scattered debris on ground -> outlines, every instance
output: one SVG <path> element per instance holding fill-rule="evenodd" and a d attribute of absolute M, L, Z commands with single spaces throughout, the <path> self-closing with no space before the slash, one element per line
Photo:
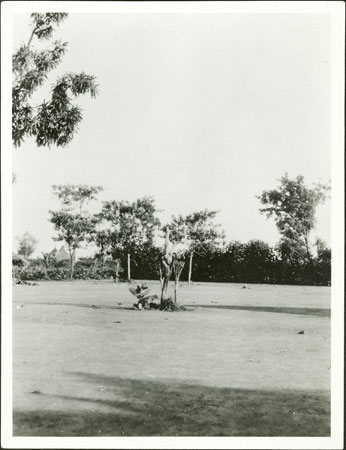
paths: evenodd
<path fill-rule="evenodd" d="M 16 281 L 15 279 L 15 284 L 19 285 L 34 286 L 38 286 L 39 284 L 35 282 L 29 282 L 24 280 L 18 279 Z"/>

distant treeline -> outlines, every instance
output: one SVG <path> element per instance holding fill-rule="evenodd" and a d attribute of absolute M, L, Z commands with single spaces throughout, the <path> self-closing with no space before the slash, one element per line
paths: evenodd
<path fill-rule="evenodd" d="M 97 200 L 97 196 L 102 190 L 102 186 L 76 185 L 52 185 L 53 194 L 60 203 L 60 209 L 48 212 L 55 231 L 53 239 L 64 244 L 59 252 L 55 249 L 48 253 L 42 253 L 42 258 L 32 259 L 38 240 L 28 232 L 18 239 L 18 254 L 13 258 L 14 281 L 21 282 L 26 280 L 103 279 L 158 279 L 160 263 L 164 270 L 174 270 L 173 260 L 179 261 L 179 271 L 182 261 L 186 262 L 179 280 L 225 282 L 317 285 L 329 285 L 331 280 L 331 251 L 323 240 L 316 238 L 314 244 L 311 240 L 311 234 L 316 222 L 315 214 L 317 206 L 325 201 L 331 187 L 327 184 L 315 183 L 311 189 L 305 185 L 303 175 L 291 180 L 286 173 L 279 181 L 278 189 L 264 191 L 257 197 L 261 204 L 260 213 L 274 220 L 280 236 L 279 242 L 273 247 L 260 240 L 251 240 L 246 243 L 235 241 L 227 242 L 225 233 L 220 224 L 214 221 L 218 212 L 206 209 L 172 217 L 170 222 L 162 224 L 158 217 L 158 210 L 153 197 L 144 197 L 132 202 L 115 200 L 105 201 L 97 214 L 92 214 L 84 208 L 91 201 Z M 93 258 L 78 258 L 79 249 L 86 248 L 92 243 L 96 252 Z M 164 238 L 164 246 L 157 249 L 158 242 L 155 237 Z"/>
<path fill-rule="evenodd" d="M 317 248 L 317 255 L 306 258 L 296 256 L 296 258 L 284 258 L 282 252 L 279 255 L 277 247 L 271 247 L 263 241 L 254 240 L 247 243 L 232 242 L 222 249 L 195 253 L 192 267 L 193 281 L 208 282 L 260 283 L 275 284 L 318 285 L 330 285 L 331 279 L 331 250 L 324 246 Z M 13 274 L 15 279 L 19 280 L 67 280 L 70 276 L 69 261 L 44 260 L 44 258 L 28 259 L 25 263 L 20 259 L 13 258 Z M 116 262 L 108 259 L 102 260 L 96 257 L 87 257 L 78 259 L 75 265 L 73 279 L 85 280 L 90 279 L 115 279 Z M 148 246 L 141 253 L 133 255 L 131 271 L 132 279 L 159 279 L 158 264 L 160 252 L 157 248 Z M 126 257 L 120 261 L 120 274 L 126 280 Z M 181 281 L 186 281 L 188 277 L 188 257 L 181 276 Z"/>

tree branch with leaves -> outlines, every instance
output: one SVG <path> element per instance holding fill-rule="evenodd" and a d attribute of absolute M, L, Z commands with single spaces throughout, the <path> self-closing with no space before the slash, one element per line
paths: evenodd
<path fill-rule="evenodd" d="M 50 41 L 56 28 L 69 15 L 65 13 L 32 13 L 31 17 L 32 21 L 32 31 L 28 42 L 20 46 L 12 57 L 12 70 L 13 74 L 12 93 L 12 139 L 15 147 L 19 147 L 24 141 L 26 137 L 33 136 L 38 146 L 50 146 L 54 144 L 59 147 L 63 147 L 70 143 L 74 136 L 83 117 L 81 108 L 71 101 L 81 95 L 90 93 L 91 97 L 96 97 L 97 93 L 96 78 L 83 72 L 79 73 L 70 72 L 65 74 L 56 80 L 52 87 L 50 99 L 36 105 L 32 104 L 31 98 L 34 93 L 48 78 L 48 74 L 59 65 L 67 49 L 67 43 L 59 41 L 50 42 L 50 47 L 44 50 L 39 50 L 32 47 L 34 37 L 39 41 Z"/>

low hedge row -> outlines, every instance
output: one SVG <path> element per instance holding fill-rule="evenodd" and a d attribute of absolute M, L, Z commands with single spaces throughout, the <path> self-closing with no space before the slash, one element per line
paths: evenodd
<path fill-rule="evenodd" d="M 24 268 L 19 268 L 13 265 L 12 274 L 14 279 L 31 281 L 48 280 L 62 281 L 70 279 L 70 267 L 60 267 L 46 268 L 42 266 L 34 265 L 30 265 Z M 114 270 L 107 267 L 84 267 L 76 264 L 74 271 L 73 278 L 78 280 L 99 279 L 109 279 L 113 278 Z"/>

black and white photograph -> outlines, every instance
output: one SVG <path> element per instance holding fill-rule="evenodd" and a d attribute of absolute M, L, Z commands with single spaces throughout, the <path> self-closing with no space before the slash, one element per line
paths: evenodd
<path fill-rule="evenodd" d="M 114 2 L 15 2 L 2 2 L 2 151 L 2 448 L 154 448 L 343 449 L 344 271 L 344 66 L 345 2 L 231 2 Z"/>

